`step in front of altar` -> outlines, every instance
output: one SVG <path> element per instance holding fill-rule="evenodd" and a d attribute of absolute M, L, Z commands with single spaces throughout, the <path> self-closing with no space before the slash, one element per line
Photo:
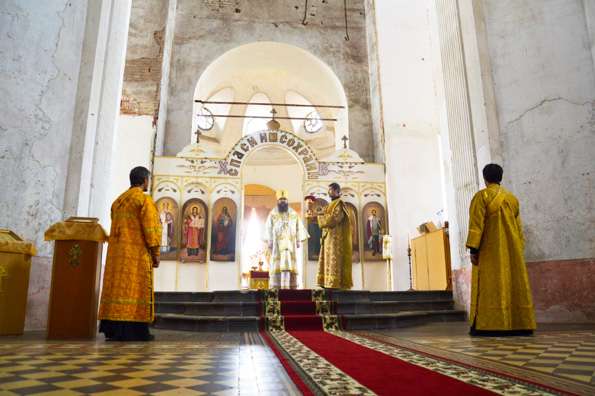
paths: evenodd
<path fill-rule="evenodd" d="M 435 322 L 460 321 L 465 320 L 465 311 L 455 310 L 451 291 L 376 292 L 370 291 L 332 291 L 330 298 L 333 302 L 335 312 L 340 318 L 343 327 L 347 330 L 386 329 L 412 326 Z M 165 329 L 195 331 L 231 332 L 236 331 L 258 331 L 262 325 L 261 316 L 264 293 L 259 291 L 217 291 L 213 292 L 156 292 L 156 314 L 155 327 Z M 295 301 L 293 310 L 307 309 L 303 301 Z"/>

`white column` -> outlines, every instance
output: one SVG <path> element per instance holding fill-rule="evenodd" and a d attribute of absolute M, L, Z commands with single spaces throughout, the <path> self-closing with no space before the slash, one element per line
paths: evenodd
<path fill-rule="evenodd" d="M 88 216 L 91 173 L 93 168 L 94 147 L 97 128 L 100 98 L 103 82 L 103 74 L 111 14 L 112 0 L 102 0 L 94 2 L 89 2 L 87 12 L 82 53 L 74 115 L 73 126 L 65 193 L 65 200 L 64 211 L 67 216 L 79 215 Z"/>
<path fill-rule="evenodd" d="M 171 58 L 175 28 L 177 4 L 177 0 L 169 0 L 166 21 L 163 52 L 162 57 L 162 70 L 159 93 L 160 91 L 160 96 L 157 131 L 155 142 L 154 155 L 159 156 L 163 155 L 165 130 L 167 119 L 167 113 L 169 90 L 169 80 L 171 65 Z"/>
<path fill-rule="evenodd" d="M 590 41 L 590 46 L 595 70 L 595 3 L 591 0 L 583 0 L 583 4 L 585 15 L 585 19 Z"/>
<path fill-rule="evenodd" d="M 93 166 L 91 174 L 91 185 L 89 197 L 89 216 L 98 217 L 105 227 L 109 227 L 110 221 L 110 204 L 109 200 L 111 165 L 113 160 L 114 142 L 116 138 L 117 122 L 120 112 L 120 104 L 123 80 L 129 23 L 131 10 L 131 0 L 113 0 L 110 18 L 110 25 L 103 74 L 103 83 L 101 92 L 96 136 L 94 142 Z"/>
<path fill-rule="evenodd" d="M 104 0 L 90 3 L 87 20 L 75 114 L 75 125 L 69 163 L 68 181 L 66 186 L 65 211 L 69 215 L 98 217 L 102 225 L 109 228 L 110 208 L 109 196 L 110 173 L 113 156 L 113 144 L 117 129 L 117 121 L 120 111 L 120 102 L 131 8 L 131 0 Z"/>
<path fill-rule="evenodd" d="M 458 5 L 458 0 L 435 0 L 437 24 L 438 28 L 444 87 L 445 114 L 450 152 L 452 181 L 454 192 L 454 201 L 456 213 L 456 219 L 458 234 L 454 239 L 459 241 L 458 246 L 452 248 L 453 253 L 458 251 L 459 259 L 462 263 L 466 255 L 465 243 L 468 226 L 468 210 L 470 202 L 479 185 L 477 170 L 477 164 L 473 131 L 465 62 Z"/>

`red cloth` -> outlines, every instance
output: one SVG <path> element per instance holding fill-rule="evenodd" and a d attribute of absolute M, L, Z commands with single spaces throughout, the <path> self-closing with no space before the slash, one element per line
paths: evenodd
<path fill-rule="evenodd" d="M 414 396 L 439 395 L 443 396 L 456 395 L 495 395 L 489 391 L 395 358 L 322 331 L 289 331 L 289 333 L 315 352 L 363 385 L 380 395 L 403 395 Z"/>
<path fill-rule="evenodd" d="M 253 279 L 269 279 L 269 273 L 266 271 L 250 271 L 250 278 Z"/>

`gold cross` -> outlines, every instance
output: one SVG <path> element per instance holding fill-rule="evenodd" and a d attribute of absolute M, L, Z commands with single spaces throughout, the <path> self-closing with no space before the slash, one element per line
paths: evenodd
<path fill-rule="evenodd" d="M 277 113 L 277 112 L 274 108 L 269 112 L 272 114 L 272 118 L 274 121 Z"/>
<path fill-rule="evenodd" d="M 342 140 L 344 145 L 344 149 L 347 149 L 347 143 L 349 139 L 345 134 L 341 139 Z"/>
<path fill-rule="evenodd" d="M 199 144 L 200 142 L 200 137 L 202 134 L 199 128 L 198 127 L 195 133 L 196 137 L 196 144 Z"/>
<path fill-rule="evenodd" d="M 7 278 L 8 277 L 8 273 L 5 267 L 4 266 L 0 266 L 0 292 L 4 291 L 3 290 L 2 285 L 3 287 L 3 278 Z"/>

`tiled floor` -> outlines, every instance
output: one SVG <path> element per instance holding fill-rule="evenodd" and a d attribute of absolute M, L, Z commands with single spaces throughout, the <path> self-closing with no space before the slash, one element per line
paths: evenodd
<path fill-rule="evenodd" d="M 143 394 L 180 395 L 299 395 L 298 391 L 273 353 L 256 333 L 202 333 L 155 331 L 158 340 L 150 343 L 107 343 L 101 340 L 90 342 L 65 342 L 45 341 L 42 334 L 28 334 L 23 337 L 0 337 L 0 395 L 16 395 L 33 394 L 56 395 L 94 394 L 107 395 L 139 395 Z M 378 339 L 424 353 L 532 381 L 579 394 L 595 394 L 595 326 L 544 326 L 532 337 L 494 338 L 472 338 L 467 335 L 465 323 L 440 323 L 418 327 L 365 333 Z"/>
<path fill-rule="evenodd" d="M 433 355 L 500 372 L 505 372 L 514 376 L 524 377 L 537 382 L 548 383 L 562 390 L 572 390 L 581 394 L 595 394 L 595 325 L 575 325 L 571 326 L 553 325 L 542 325 L 533 337 L 471 337 L 466 334 L 466 324 L 455 322 L 429 325 L 415 328 L 371 332 L 367 334 L 383 337 L 381 340 Z"/>
<path fill-rule="evenodd" d="M 169 395 L 295 395 L 299 393 L 270 349 L 264 346 L 260 335 L 253 333 L 226 333 L 222 334 L 204 333 L 162 332 L 156 332 L 158 341 L 147 343 L 65 342 L 45 342 L 41 335 L 29 335 L 23 338 L 0 338 L 0 395 L 77 395 L 82 394 L 105 395 L 139 395 L 146 394 Z"/>

